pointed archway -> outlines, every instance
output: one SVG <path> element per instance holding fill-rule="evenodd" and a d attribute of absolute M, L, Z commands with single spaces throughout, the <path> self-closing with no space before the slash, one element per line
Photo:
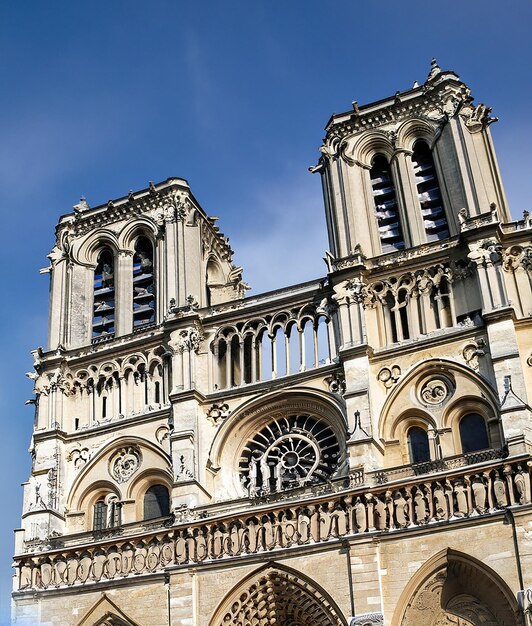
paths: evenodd
<path fill-rule="evenodd" d="M 140 626 L 132 620 L 103 592 L 101 596 L 86 613 L 82 620 L 78 622 L 76 626 Z"/>
<path fill-rule="evenodd" d="M 521 626 L 521 619 L 515 598 L 508 586 L 497 573 L 480 561 L 463 553 L 448 549 L 438 554 L 427 562 L 414 576 L 405 589 L 398 604 L 392 625 L 397 626 L 418 626 L 422 624 L 429 626 Z"/>
<path fill-rule="evenodd" d="M 294 570 L 277 565 L 267 565 L 246 578 L 227 595 L 210 622 L 210 626 L 271 626 L 275 625 L 292 626 L 346 626 L 346 622 L 337 606 L 324 590 L 304 576 Z"/>

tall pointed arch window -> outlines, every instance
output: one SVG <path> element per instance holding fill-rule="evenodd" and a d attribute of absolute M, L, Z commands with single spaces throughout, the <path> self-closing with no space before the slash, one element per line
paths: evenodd
<path fill-rule="evenodd" d="M 440 186 L 438 180 L 432 153 L 426 142 L 421 140 L 415 143 L 412 157 L 418 197 L 426 235 L 429 242 L 449 237 L 448 225 L 443 205 Z"/>
<path fill-rule="evenodd" d="M 409 428 L 407 436 L 410 460 L 414 464 L 430 461 L 430 450 L 427 430 L 417 426 Z"/>
<path fill-rule="evenodd" d="M 149 239 L 145 237 L 139 237 L 136 242 L 133 260 L 133 329 L 155 322 L 155 311 L 156 301 L 154 271 L 154 261 L 153 246 Z"/>
<path fill-rule="evenodd" d="M 115 330 L 115 283 L 114 256 L 110 249 L 105 248 L 100 252 L 94 275 L 93 296 L 93 309 L 92 332 L 93 338 L 108 335 L 114 334 Z"/>
<path fill-rule="evenodd" d="M 379 154 L 374 157 L 370 173 L 370 177 L 374 202 L 375 213 L 377 220 L 379 235 L 382 244 L 383 252 L 390 252 L 395 250 L 404 248 L 404 239 L 400 219 L 395 187 L 392 176 L 390 165 L 385 156 Z"/>

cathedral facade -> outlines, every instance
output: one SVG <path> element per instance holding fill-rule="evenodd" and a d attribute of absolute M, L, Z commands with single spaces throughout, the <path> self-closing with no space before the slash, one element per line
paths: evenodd
<path fill-rule="evenodd" d="M 83 200 L 60 219 L 48 269 L 51 281 L 48 347 L 34 351 L 35 414 L 31 476 L 25 485 L 21 528 L 16 531 L 12 622 L 17 625 L 128 626 L 523 626 L 532 624 L 532 417 L 528 389 L 532 389 L 532 218 L 526 213 L 516 222 L 510 216 L 490 134 L 490 108 L 474 102 L 466 83 L 433 62 L 425 83 L 380 101 L 334 115 L 328 122 L 319 162 L 310 170 L 321 176 L 329 241 L 326 277 L 249 298 L 226 237 L 198 203 L 185 180 L 176 177 L 93 208 Z"/>

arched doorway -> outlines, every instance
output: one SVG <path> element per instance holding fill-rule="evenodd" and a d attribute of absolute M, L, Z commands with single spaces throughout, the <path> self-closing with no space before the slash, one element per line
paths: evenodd
<path fill-rule="evenodd" d="M 324 591 L 297 572 L 278 566 L 266 566 L 243 581 L 226 597 L 210 622 L 210 626 L 278 626 L 347 626 L 338 608 L 329 596 Z"/>
<path fill-rule="evenodd" d="M 514 596 L 502 578 L 486 565 L 470 556 L 449 549 L 435 556 L 422 567 L 409 583 L 397 607 L 393 622 L 394 626 L 479 626 L 518 626 L 522 624 Z"/>

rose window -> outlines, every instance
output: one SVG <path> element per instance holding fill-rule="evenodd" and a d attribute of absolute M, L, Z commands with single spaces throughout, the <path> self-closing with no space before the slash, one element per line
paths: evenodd
<path fill-rule="evenodd" d="M 261 429 L 245 447 L 240 458 L 239 469 L 243 485 L 251 496 L 281 491 L 284 489 L 315 484 L 329 480 L 338 468 L 341 454 L 339 443 L 332 429 L 325 422 L 308 415 L 295 415 L 276 419 Z"/>

